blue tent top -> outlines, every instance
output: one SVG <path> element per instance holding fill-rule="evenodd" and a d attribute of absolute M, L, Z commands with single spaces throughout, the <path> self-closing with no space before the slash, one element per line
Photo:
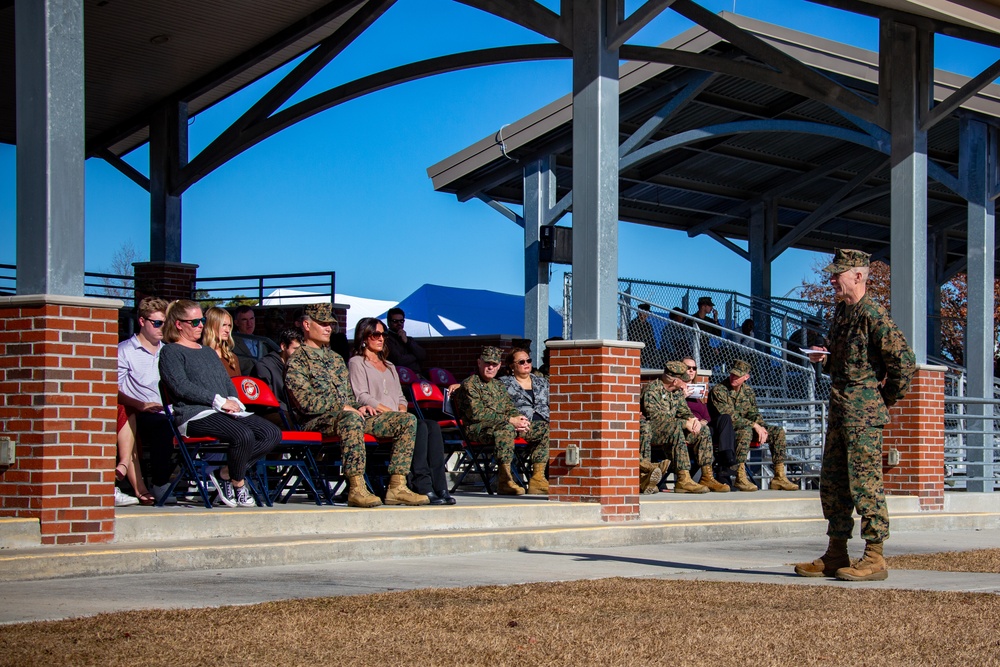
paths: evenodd
<path fill-rule="evenodd" d="M 520 337 L 524 335 L 524 296 L 479 290 L 425 284 L 397 304 L 406 314 L 408 320 L 426 322 L 441 336 L 492 335 L 505 334 Z M 549 307 L 549 336 L 562 336 L 562 318 L 555 309 Z M 412 331 L 413 335 L 423 335 L 417 331 Z M 379 316 L 384 320 L 386 312 Z"/>

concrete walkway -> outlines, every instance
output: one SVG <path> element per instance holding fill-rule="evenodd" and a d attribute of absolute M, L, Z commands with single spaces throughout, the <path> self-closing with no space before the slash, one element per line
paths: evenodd
<path fill-rule="evenodd" d="M 415 589 L 626 577 L 639 577 L 868 588 L 974 592 L 1000 594 L 1000 575 L 893 570 L 887 581 L 857 584 L 826 579 L 807 579 L 794 576 L 788 563 L 811 560 L 822 552 L 827 542 L 820 531 L 816 536 L 608 547 L 557 547 L 509 552 L 448 555 L 354 562 L 83 577 L 5 583 L 0 590 L 0 623 L 66 618 L 133 609 L 201 607 Z M 1000 536 L 995 529 L 895 532 L 885 548 L 888 555 L 994 548 L 1000 548 Z M 863 543 L 853 540 L 852 555 L 859 555 Z"/>

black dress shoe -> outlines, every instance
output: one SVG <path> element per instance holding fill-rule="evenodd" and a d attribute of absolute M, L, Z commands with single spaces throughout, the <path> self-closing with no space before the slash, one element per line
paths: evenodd
<path fill-rule="evenodd" d="M 429 499 L 431 505 L 455 505 L 457 501 L 450 494 L 447 490 L 446 490 L 439 493 L 432 491 L 426 494 Z"/>

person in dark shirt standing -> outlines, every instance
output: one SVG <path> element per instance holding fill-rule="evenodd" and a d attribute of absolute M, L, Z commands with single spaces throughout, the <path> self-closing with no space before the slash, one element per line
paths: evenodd
<path fill-rule="evenodd" d="M 645 346 L 641 352 L 641 368 L 654 368 L 658 366 L 657 359 L 657 346 L 656 337 L 652 325 L 648 320 L 650 311 L 650 304 L 644 302 L 638 306 L 636 318 L 630 321 L 627 330 L 628 341 L 644 342 Z"/>

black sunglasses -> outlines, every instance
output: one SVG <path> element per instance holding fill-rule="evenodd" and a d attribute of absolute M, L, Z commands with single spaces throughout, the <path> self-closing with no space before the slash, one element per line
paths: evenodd
<path fill-rule="evenodd" d="M 529 365 L 532 363 L 530 359 L 524 359 L 516 361 L 515 362 L 516 365 Z"/>
<path fill-rule="evenodd" d="M 177 321 L 187 323 L 193 327 L 204 326 L 206 323 L 206 317 L 202 316 L 204 317 L 199 318 L 189 319 L 180 319 Z"/>
<path fill-rule="evenodd" d="M 405 318 L 392 318 L 394 319 L 390 319 L 390 323 L 399 324 L 403 323 L 405 322 Z"/>
<path fill-rule="evenodd" d="M 369 333 L 369 337 L 374 338 L 383 338 L 384 336 L 384 331 L 377 331 L 370 334 Z"/>
<path fill-rule="evenodd" d="M 151 324 L 155 328 L 161 328 L 165 322 L 165 320 L 159 320 L 147 319 L 143 318 L 147 322 Z"/>

